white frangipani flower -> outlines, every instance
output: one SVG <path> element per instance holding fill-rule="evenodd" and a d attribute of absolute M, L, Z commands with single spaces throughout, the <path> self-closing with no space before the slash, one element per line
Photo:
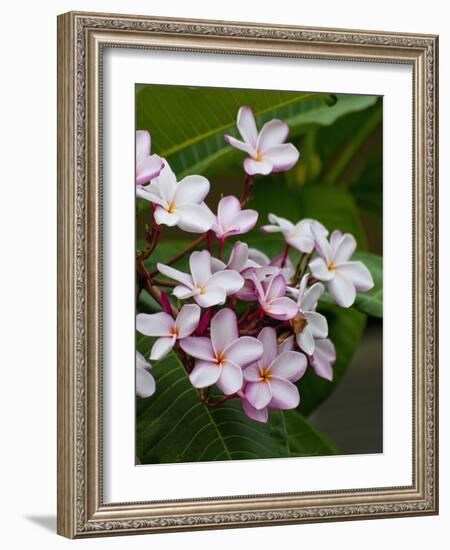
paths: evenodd
<path fill-rule="evenodd" d="M 177 182 L 175 174 L 164 159 L 164 166 L 158 177 L 154 178 L 148 186 L 137 186 L 136 191 L 138 196 L 151 202 L 156 205 L 154 213 L 155 220 L 158 225 L 176 226 L 185 231 L 195 233 L 204 233 L 211 228 L 214 218 L 205 203 L 203 202 L 210 189 L 209 181 L 202 176 L 196 175 L 188 176 Z"/>
<path fill-rule="evenodd" d="M 158 263 L 157 267 L 160 272 L 170 278 L 179 282 L 180 284 L 174 288 L 173 294 L 178 298 L 182 300 L 193 297 L 197 304 L 205 308 L 220 304 L 224 304 L 227 296 L 232 295 L 242 288 L 244 281 L 243 277 L 236 271 L 227 269 L 212 274 L 211 255 L 207 250 L 192 252 L 189 262 L 191 274 L 184 273 L 178 270 L 166 265 Z"/>
<path fill-rule="evenodd" d="M 325 237 L 328 235 L 328 231 L 321 223 L 316 220 L 310 219 L 305 219 L 301 220 L 294 225 L 291 221 L 271 213 L 268 218 L 272 225 L 266 225 L 261 228 L 261 232 L 268 233 L 281 232 L 289 245 L 303 253 L 311 253 L 315 247 L 315 237 L 311 229 L 314 227 L 316 233 Z"/>
<path fill-rule="evenodd" d="M 316 239 L 316 248 L 320 256 L 314 259 L 308 264 L 315 279 L 327 282 L 328 289 L 335 302 L 341 307 L 348 308 L 355 302 L 356 292 L 364 292 L 370 290 L 375 285 L 371 274 L 367 267 L 360 261 L 349 261 L 356 249 L 356 239 L 349 233 L 344 234 L 337 230 L 332 233 L 329 241 L 313 227 L 313 231 Z"/>
<path fill-rule="evenodd" d="M 159 360 L 166 356 L 173 348 L 177 340 L 180 340 L 192 334 L 197 328 L 200 318 L 201 310 L 199 306 L 195 304 L 185 304 L 181 309 L 176 319 L 167 313 L 163 312 L 152 314 L 141 313 L 136 316 L 136 328 L 138 332 L 147 336 L 158 337 L 152 348 L 150 359 L 154 361 Z"/>

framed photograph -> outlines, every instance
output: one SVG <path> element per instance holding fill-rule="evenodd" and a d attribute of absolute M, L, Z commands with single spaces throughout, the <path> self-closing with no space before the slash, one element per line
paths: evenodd
<path fill-rule="evenodd" d="M 58 17 L 58 533 L 70 538 L 109 535 L 436 514 L 438 510 L 437 421 L 437 119 L 437 36 L 71 12 Z"/>

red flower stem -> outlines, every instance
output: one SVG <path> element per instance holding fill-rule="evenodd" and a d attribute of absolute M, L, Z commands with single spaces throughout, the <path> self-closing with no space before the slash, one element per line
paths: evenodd
<path fill-rule="evenodd" d="M 208 402 L 207 400 L 203 400 L 206 405 L 211 408 L 213 408 L 219 406 L 225 402 L 232 399 L 239 397 L 236 393 L 234 394 L 225 396 L 215 402 Z"/>
<path fill-rule="evenodd" d="M 169 260 L 165 262 L 165 265 L 171 265 L 175 263 L 180 259 L 193 250 L 207 238 L 207 232 L 198 238 L 194 241 L 185 249 L 173 257 Z M 158 273 L 157 268 L 150 273 L 151 278 Z"/>
<path fill-rule="evenodd" d="M 238 321 L 238 325 L 242 324 L 247 318 L 250 313 L 251 309 L 253 304 L 250 304 L 247 309 L 243 315 Z"/>
<path fill-rule="evenodd" d="M 287 242 L 285 246 L 285 247 L 281 264 L 281 268 L 284 268 L 287 260 L 288 255 L 290 248 L 290 246 Z"/>
<path fill-rule="evenodd" d="M 251 200 L 254 182 L 254 177 L 247 174 L 245 174 L 244 185 L 244 189 L 240 200 L 241 206 L 242 207 L 243 207 Z"/>
<path fill-rule="evenodd" d="M 177 286 L 179 284 L 175 282 L 174 282 L 157 279 L 152 279 L 152 284 L 156 286 L 173 288 Z"/>
<path fill-rule="evenodd" d="M 219 241 L 218 258 L 218 259 L 222 260 L 223 256 L 223 251 L 225 242 L 225 238 L 220 238 Z"/>

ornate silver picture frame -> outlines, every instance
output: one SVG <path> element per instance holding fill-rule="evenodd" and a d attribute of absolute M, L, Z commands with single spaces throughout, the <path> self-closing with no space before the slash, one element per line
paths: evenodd
<path fill-rule="evenodd" d="M 429 35 L 283 26 L 72 12 L 58 17 L 58 533 L 68 538 L 175 531 L 438 514 L 438 342 L 438 274 L 438 162 L 438 37 Z M 413 131 L 412 171 L 413 299 L 412 378 L 413 412 L 412 419 L 412 484 L 407 486 L 296 492 L 196 499 L 152 500 L 151 490 L 145 502 L 105 503 L 103 498 L 102 325 L 103 321 L 102 232 L 102 187 L 103 183 L 102 124 L 103 51 L 106 47 L 216 54 L 244 54 L 256 56 L 402 64 L 412 67 L 413 89 L 412 121 Z"/>

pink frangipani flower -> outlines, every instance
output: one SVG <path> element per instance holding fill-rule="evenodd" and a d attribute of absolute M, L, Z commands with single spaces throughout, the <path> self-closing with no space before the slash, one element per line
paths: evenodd
<path fill-rule="evenodd" d="M 235 196 L 230 195 L 222 198 L 219 202 L 218 206 L 217 215 L 212 225 L 212 231 L 214 231 L 218 239 L 222 240 L 228 237 L 249 232 L 256 224 L 258 217 L 258 211 L 250 209 L 242 210 L 240 202 Z"/>
<path fill-rule="evenodd" d="M 367 267 L 360 261 L 349 261 L 356 248 L 356 240 L 351 234 L 333 230 L 329 241 L 322 235 L 316 232 L 313 226 L 316 242 L 316 246 L 319 256 L 311 261 L 309 266 L 314 277 L 319 280 L 327 282 L 328 289 L 335 302 L 341 307 L 348 308 L 355 302 L 356 292 L 364 292 L 370 290 L 375 285 L 371 274 Z"/>
<path fill-rule="evenodd" d="M 136 390 L 136 395 L 141 398 L 146 398 L 152 395 L 155 391 L 155 381 L 152 375 L 149 371 L 151 370 L 151 366 L 139 352 L 136 352 L 136 380 L 135 384 Z"/>
<path fill-rule="evenodd" d="M 155 205 L 154 216 L 157 225 L 177 226 L 184 231 L 195 233 L 203 233 L 209 230 L 213 222 L 213 217 L 210 211 L 203 201 L 210 189 L 209 181 L 202 176 L 198 175 L 187 176 L 177 183 L 176 176 L 165 160 L 164 166 L 157 178 L 153 179 L 150 185 L 137 187 L 137 196 L 149 201 Z"/>
<path fill-rule="evenodd" d="M 281 232 L 289 245 L 303 253 L 310 253 L 314 250 L 315 244 L 315 237 L 312 231 L 313 226 L 316 233 L 325 237 L 328 235 L 327 229 L 318 221 L 310 219 L 303 219 L 294 225 L 291 221 L 273 214 L 269 214 L 268 218 L 271 223 L 260 228 L 263 233 L 272 233 Z"/>
<path fill-rule="evenodd" d="M 164 165 L 163 160 L 156 154 L 151 155 L 151 137 L 148 131 L 142 130 L 138 130 L 136 133 L 136 177 L 136 185 L 141 186 L 146 184 L 159 175 Z"/>
<path fill-rule="evenodd" d="M 176 297 L 182 300 L 193 297 L 197 304 L 205 308 L 225 303 L 227 296 L 234 294 L 244 285 L 244 278 L 236 271 L 227 269 L 212 274 L 211 255 L 207 250 L 192 252 L 189 261 L 191 274 L 190 275 L 166 265 L 158 263 L 157 268 L 160 272 L 168 277 L 177 281 L 182 284 L 175 287 L 173 293 Z"/>
<path fill-rule="evenodd" d="M 326 338 L 328 335 L 328 325 L 326 317 L 315 311 L 319 299 L 325 290 L 323 285 L 317 282 L 307 289 L 309 275 L 305 274 L 301 280 L 299 288 L 287 288 L 297 298 L 298 310 L 296 318 L 300 319 L 301 329 L 296 335 L 297 344 L 304 352 L 311 356 L 314 351 L 316 338 Z"/>
<path fill-rule="evenodd" d="M 236 314 L 230 309 L 226 308 L 221 310 L 212 318 L 210 328 L 210 338 L 204 337 L 188 337 L 180 341 L 180 345 L 185 352 L 197 359 L 195 366 L 190 375 L 191 382 L 195 388 L 203 388 L 216 384 L 224 394 L 229 395 L 236 393 L 242 388 L 243 380 L 242 368 L 258 360 L 263 355 L 263 345 L 255 338 L 248 336 L 239 337 Z"/>
<path fill-rule="evenodd" d="M 292 143 L 284 143 L 289 133 L 289 127 L 285 122 L 275 119 L 265 123 L 260 132 L 258 133 L 254 116 L 252 110 L 249 106 L 242 106 L 239 110 L 237 117 L 237 127 L 243 140 L 243 142 L 229 135 L 224 136 L 225 140 L 232 146 L 250 155 L 244 161 L 244 171 L 251 176 L 257 174 L 267 175 L 272 172 L 284 172 L 290 170 L 297 162 L 299 158 L 299 152 Z"/>
<path fill-rule="evenodd" d="M 244 368 L 244 378 L 247 382 L 245 388 L 245 397 L 255 409 L 260 410 L 266 407 L 281 409 L 293 409 L 299 405 L 300 399 L 298 390 L 294 383 L 300 379 L 306 371 L 307 363 L 306 357 L 302 353 L 293 351 L 285 351 L 278 356 L 277 337 L 275 329 L 271 327 L 264 327 L 258 336 L 258 340 L 263 344 L 264 352 L 261 358 L 254 364 Z"/>
<path fill-rule="evenodd" d="M 332 366 L 336 360 L 336 352 L 334 344 L 328 337 L 324 339 L 317 339 L 315 342 L 315 348 L 313 353 L 310 357 L 310 362 L 316 374 L 321 377 L 330 381 L 333 381 L 333 370 Z"/>
<path fill-rule="evenodd" d="M 147 336 L 158 337 L 153 346 L 150 357 L 151 360 L 159 360 L 166 356 L 172 349 L 177 341 L 191 335 L 196 329 L 199 323 L 201 310 L 199 306 L 195 304 L 186 304 L 181 309 L 176 319 L 167 313 L 163 312 L 152 314 L 141 313 L 136 316 L 136 328 L 138 332 Z"/>
<path fill-rule="evenodd" d="M 253 272 L 252 278 L 255 288 L 256 295 L 261 309 L 270 317 L 280 320 L 287 320 L 291 319 L 297 314 L 298 308 L 297 304 L 291 299 L 285 296 L 287 287 L 286 280 L 282 274 L 275 275 L 266 280 L 260 281 L 257 276 Z"/>

